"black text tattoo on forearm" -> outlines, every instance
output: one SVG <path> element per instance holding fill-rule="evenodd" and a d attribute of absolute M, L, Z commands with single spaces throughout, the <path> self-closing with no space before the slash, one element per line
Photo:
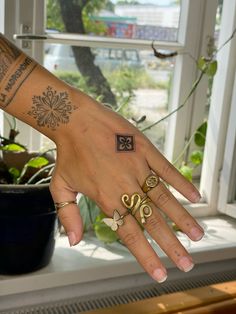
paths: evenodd
<path fill-rule="evenodd" d="M 135 139 L 134 135 L 121 134 L 117 134 L 115 135 L 116 139 L 116 151 L 119 152 L 134 152 L 135 150 Z"/>
<path fill-rule="evenodd" d="M 69 122 L 69 117 L 72 113 L 77 107 L 73 106 L 69 99 L 68 93 L 65 91 L 55 91 L 52 87 L 48 86 L 45 91 L 42 92 L 42 95 L 36 95 L 32 97 L 33 104 L 32 109 L 27 113 L 31 116 L 36 120 L 39 127 L 47 127 L 54 130 L 62 124 L 65 124 Z"/>
<path fill-rule="evenodd" d="M 36 66 L 36 62 L 27 56 L 23 54 L 20 50 L 7 40 L 0 34 L 0 106 L 4 108 L 8 106 L 11 102 L 19 89 L 30 74 Z"/>

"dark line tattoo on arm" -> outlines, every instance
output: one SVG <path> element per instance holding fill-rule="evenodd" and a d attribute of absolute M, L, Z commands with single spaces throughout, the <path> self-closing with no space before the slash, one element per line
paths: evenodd
<path fill-rule="evenodd" d="M 121 134 L 117 134 L 115 135 L 116 139 L 116 151 L 119 152 L 134 152 L 135 150 L 135 139 L 134 135 Z"/>
<path fill-rule="evenodd" d="M 37 65 L 36 62 L 22 52 L 15 46 L 0 34 L 0 107 L 4 108 L 8 106 L 11 102 L 19 89 L 34 69 Z"/>
<path fill-rule="evenodd" d="M 32 109 L 27 114 L 31 116 L 36 120 L 39 127 L 46 127 L 54 130 L 62 124 L 65 124 L 69 122 L 69 117 L 73 110 L 77 109 L 77 107 L 73 106 L 69 99 L 68 93 L 65 91 L 57 91 L 52 88 L 49 85 L 43 93 L 42 91 L 42 95 L 33 96 L 32 100 L 33 104 Z"/>

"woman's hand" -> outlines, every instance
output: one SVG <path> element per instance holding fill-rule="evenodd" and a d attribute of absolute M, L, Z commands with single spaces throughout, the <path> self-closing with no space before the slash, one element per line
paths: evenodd
<path fill-rule="evenodd" d="M 50 188 L 54 201 L 58 203 L 75 200 L 78 191 L 93 199 L 108 217 L 112 217 L 115 209 L 123 216 L 123 224 L 118 227 L 117 231 L 118 235 L 145 270 L 156 280 L 160 282 L 164 281 L 167 276 L 166 269 L 147 240 L 139 224 L 141 210 L 137 209 L 134 215 L 128 213 L 121 199 L 122 195 L 126 194 L 130 197 L 135 193 L 139 194 L 142 200 L 145 195 L 142 188 L 146 178 L 153 172 L 162 179 L 160 183 L 148 192 L 152 214 L 145 219 L 144 227 L 150 235 L 180 269 L 186 272 L 192 269 L 193 262 L 191 257 L 167 225 L 161 211 L 177 224 L 180 229 L 187 234 L 192 241 L 199 241 L 203 235 L 203 230 L 196 221 L 179 203 L 165 185 L 167 182 L 192 202 L 199 201 L 200 195 L 196 188 L 181 175 L 150 142 L 145 136 L 126 120 L 109 109 L 99 104 L 87 96 L 77 91 L 73 91 L 72 104 L 78 104 L 78 108 L 67 125 L 55 138 L 58 154 L 56 166 Z M 71 245 L 75 245 L 81 240 L 83 231 L 82 220 L 76 204 L 70 204 L 58 210 L 59 217 L 67 233 Z"/>
<path fill-rule="evenodd" d="M 137 129 L 119 115 L 101 105 L 82 93 L 73 89 L 44 69 L 0 34 L 0 107 L 4 110 L 32 126 L 55 141 L 58 151 L 57 162 L 51 185 L 51 191 L 55 203 L 59 203 L 59 217 L 68 235 L 71 246 L 77 244 L 82 237 L 83 228 L 80 213 L 74 203 L 78 191 L 94 200 L 107 216 L 114 219 L 109 221 L 120 237 L 145 270 L 156 280 L 162 283 L 166 278 L 166 271 L 160 260 L 145 237 L 137 221 L 139 220 L 152 237 L 180 269 L 188 272 L 193 266 L 192 260 L 188 253 L 168 227 L 160 211 L 161 210 L 166 214 L 193 240 L 199 240 L 203 235 L 203 231 L 197 223 L 177 201 L 164 184 L 170 184 L 192 202 L 196 202 L 200 199 L 200 195 L 194 186 L 183 178 L 180 174 Z M 163 181 L 145 194 L 143 184 L 151 172 L 160 177 Z"/>

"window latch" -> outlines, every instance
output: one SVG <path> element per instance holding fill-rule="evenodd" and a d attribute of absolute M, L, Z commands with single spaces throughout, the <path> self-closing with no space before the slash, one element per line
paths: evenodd
<path fill-rule="evenodd" d="M 42 35 L 26 34 L 14 34 L 13 38 L 16 40 L 33 40 L 31 41 L 36 40 L 46 40 L 48 39 L 47 35 Z"/>

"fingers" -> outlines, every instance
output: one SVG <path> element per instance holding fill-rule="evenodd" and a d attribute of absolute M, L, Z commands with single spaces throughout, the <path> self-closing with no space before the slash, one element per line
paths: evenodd
<path fill-rule="evenodd" d="M 146 220 L 143 226 L 154 240 L 169 257 L 178 267 L 181 270 L 186 272 L 191 270 L 194 266 L 193 261 L 191 257 L 183 246 L 174 234 L 170 229 L 165 220 L 154 204 L 151 202 L 149 204 L 152 210 L 152 214 Z M 141 217 L 139 209 L 135 214 L 136 219 L 141 223 Z"/>
<path fill-rule="evenodd" d="M 135 219 L 130 215 L 129 215 L 124 218 L 125 220 L 124 224 L 117 231 L 118 235 L 123 242 L 148 274 L 155 280 L 161 283 L 165 281 L 167 277 L 167 273 L 165 268 L 144 235 L 143 232 Z"/>
<path fill-rule="evenodd" d="M 157 187 L 148 192 L 149 197 L 151 198 L 155 205 L 168 215 L 169 218 L 176 223 L 176 224 L 191 240 L 196 241 L 200 240 L 204 236 L 204 232 L 200 225 L 197 222 L 186 210 L 176 199 L 170 191 L 166 187 L 161 181 Z"/>
<path fill-rule="evenodd" d="M 158 151 L 155 147 L 151 145 L 151 147 L 146 156 L 150 169 L 153 169 L 155 173 L 159 175 L 163 180 L 172 186 L 184 196 L 189 200 L 192 202 L 197 202 L 200 200 L 201 196 L 197 189 L 195 188 L 193 184 L 183 177 L 177 169 Z"/>
<path fill-rule="evenodd" d="M 83 224 L 82 219 L 80 215 L 78 206 L 75 204 L 68 204 L 58 210 L 58 216 L 67 234 L 70 246 L 74 246 L 81 241 L 83 234 Z M 52 180 L 50 185 L 50 189 L 54 202 L 54 203 L 58 203 L 70 201 L 74 201 L 76 198 L 76 193 L 72 191 L 66 186 L 62 180 L 61 181 Z"/>
<path fill-rule="evenodd" d="M 187 272 L 192 269 L 194 265 L 193 261 L 191 257 L 183 246 L 170 229 L 165 220 L 159 211 L 155 208 L 154 204 L 151 204 L 153 211 L 152 216 L 148 218 L 144 226 L 147 231 L 150 235 L 161 248 L 177 266 L 181 271 Z"/>
<path fill-rule="evenodd" d="M 125 183 L 123 182 L 122 186 L 117 187 L 109 186 L 106 191 L 106 194 L 103 199 L 100 199 L 98 203 L 107 216 L 112 217 L 115 208 L 123 218 L 124 223 L 118 227 L 117 233 L 121 240 L 127 247 L 131 253 L 135 256 L 137 260 L 147 273 L 155 280 L 159 282 L 163 282 L 167 277 L 167 272 L 156 253 L 146 238 L 136 219 L 130 214 L 126 215 L 127 211 L 123 205 L 121 201 L 121 196 L 125 193 L 131 195 L 135 192 L 140 192 L 140 188 L 137 183 L 137 181 L 130 177 L 130 180 Z M 118 196 L 114 200 L 114 195 Z M 113 202 L 109 201 L 113 198 Z"/>
<path fill-rule="evenodd" d="M 157 281 L 162 282 L 166 279 L 167 273 L 159 258 L 145 237 L 143 232 L 138 224 L 131 214 L 124 217 L 125 224 L 118 228 L 118 234 L 131 252 L 146 271 Z M 194 265 L 191 257 L 170 229 L 161 214 L 153 203 L 151 203 L 152 214 L 146 218 L 146 221 L 143 226 L 155 241 L 162 249 L 182 271 L 188 271 L 192 269 Z M 145 196 L 137 182 L 132 182 L 132 184 L 126 186 L 125 195 L 126 193 L 129 197 L 127 204 L 132 201 L 132 195 L 140 195 L 141 199 L 145 199 Z M 131 211 L 135 216 L 135 217 L 141 224 L 140 205 L 138 210 L 136 210 L 135 214 Z M 121 206 L 119 202 L 117 202 L 114 207 L 119 209 L 121 212 Z M 123 208 L 121 214 L 121 216 L 125 211 Z M 110 212 L 107 208 L 105 211 Z M 123 195 L 121 191 L 119 195 Z M 143 204 L 141 200 L 139 204 Z M 125 208 L 125 203 L 123 202 L 124 206 Z M 136 201 L 138 202 L 136 197 Z"/>

